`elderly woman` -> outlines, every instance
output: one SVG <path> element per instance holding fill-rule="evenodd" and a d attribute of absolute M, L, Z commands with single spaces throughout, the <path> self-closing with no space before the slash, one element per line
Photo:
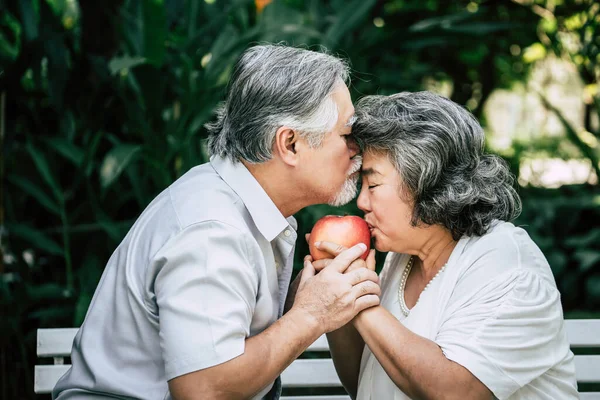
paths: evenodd
<path fill-rule="evenodd" d="M 512 186 L 513 180 L 505 164 L 496 156 L 484 154 L 484 132 L 472 115 L 452 101 L 428 92 L 364 97 L 357 105 L 357 121 L 352 132 L 364 148 L 361 191 L 357 204 L 365 213 L 376 249 L 388 253 L 381 275 L 381 302 L 379 306 L 363 310 L 349 325 L 328 334 L 333 359 L 342 383 L 353 398 L 366 399 L 562 399 L 578 399 L 573 358 L 565 332 L 559 293 L 545 257 L 524 230 L 509 223 L 520 212 L 520 200 Z M 340 251 L 336 245 L 324 242 L 318 247 L 335 255 Z M 367 260 L 368 267 L 375 268 L 373 252 Z M 328 263 L 322 260 L 314 263 L 316 270 Z"/>

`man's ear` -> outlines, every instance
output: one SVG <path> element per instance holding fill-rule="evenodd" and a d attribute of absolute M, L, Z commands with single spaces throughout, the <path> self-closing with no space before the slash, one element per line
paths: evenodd
<path fill-rule="evenodd" d="M 297 147 L 299 136 L 297 132 L 291 128 L 284 126 L 278 129 L 275 136 L 273 152 L 285 163 L 291 165 L 296 165 L 297 161 Z"/>

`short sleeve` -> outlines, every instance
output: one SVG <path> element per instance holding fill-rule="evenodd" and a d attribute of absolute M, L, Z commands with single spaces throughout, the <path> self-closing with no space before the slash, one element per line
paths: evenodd
<path fill-rule="evenodd" d="M 562 329 L 563 319 L 559 293 L 552 285 L 531 271 L 516 269 L 496 277 L 480 289 L 468 300 L 447 315 L 436 338 L 436 342 L 441 348 L 447 358 L 463 366 L 481 381 L 500 399 L 506 399 L 517 390 L 543 374 L 565 356 L 565 352 L 570 350 L 565 344 Z"/>
<path fill-rule="evenodd" d="M 247 239 L 239 230 L 220 222 L 211 221 L 196 224 L 185 229 L 169 241 L 155 257 L 153 262 L 162 264 L 155 280 L 155 292 L 159 315 L 159 333 L 167 380 L 191 372 L 223 363 L 242 354 L 249 331 L 257 294 L 258 278 L 252 258 L 248 250 Z"/>

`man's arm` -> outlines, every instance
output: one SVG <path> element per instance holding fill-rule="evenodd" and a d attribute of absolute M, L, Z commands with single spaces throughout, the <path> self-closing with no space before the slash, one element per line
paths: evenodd
<path fill-rule="evenodd" d="M 172 397 L 177 400 L 208 399 L 245 399 L 250 398 L 271 382 L 296 358 L 312 343 L 322 334 L 321 329 L 315 319 L 306 314 L 293 309 L 260 334 L 249 338 L 245 342 L 245 349 L 243 354 L 227 362 L 175 378 L 169 381 L 169 387 Z"/>
<path fill-rule="evenodd" d="M 246 340 L 244 354 L 218 365 L 177 377 L 169 381 L 169 388 L 174 399 L 178 400 L 199 399 L 245 399 L 250 398 L 271 382 L 297 357 L 322 334 L 337 329 L 347 323 L 360 311 L 379 304 L 379 288 L 377 274 L 363 267 L 344 274 L 349 265 L 365 251 L 363 246 L 354 246 L 341 254 L 316 276 L 311 262 L 305 264 L 295 301 L 292 309 L 278 321 L 261 333 Z"/>

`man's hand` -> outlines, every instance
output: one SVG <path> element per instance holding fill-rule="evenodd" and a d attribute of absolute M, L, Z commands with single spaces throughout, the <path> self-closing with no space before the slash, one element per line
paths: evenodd
<path fill-rule="evenodd" d="M 359 244 L 341 252 L 317 273 L 309 255 L 305 259 L 304 266 L 293 307 L 297 311 L 306 313 L 315 319 L 324 332 L 329 332 L 339 328 L 354 318 L 360 311 L 379 304 L 380 289 L 378 276 L 374 271 L 366 268 L 359 267 L 354 263 L 362 254 L 365 250 L 364 244 Z M 351 265 L 356 267 L 351 271 L 347 271 Z"/>

